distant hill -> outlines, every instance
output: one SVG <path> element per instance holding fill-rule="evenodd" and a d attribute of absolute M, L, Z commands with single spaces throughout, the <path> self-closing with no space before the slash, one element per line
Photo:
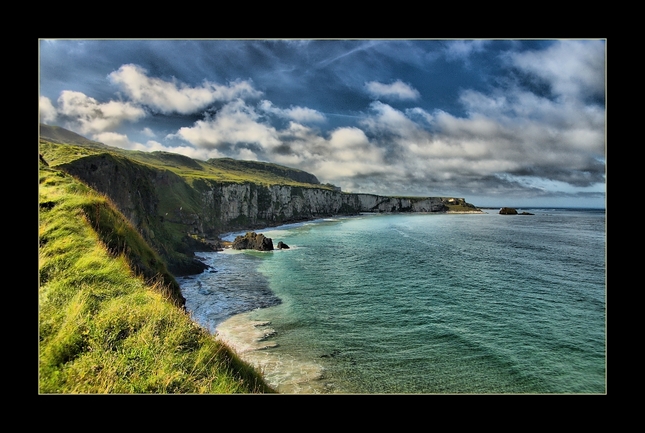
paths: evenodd
<path fill-rule="evenodd" d="M 228 171 L 248 172 L 250 171 L 271 173 L 277 176 L 290 179 L 297 182 L 316 185 L 320 183 L 316 176 L 310 173 L 300 170 L 275 164 L 255 161 L 237 160 L 229 158 L 218 158 L 214 159 L 210 159 L 206 162 L 215 167 Z"/>
<path fill-rule="evenodd" d="M 105 144 L 88 139 L 76 133 L 61 127 L 48 125 L 40 123 L 40 137 L 57 143 L 61 143 L 79 145 L 102 148 L 109 148 Z"/>
<path fill-rule="evenodd" d="M 301 170 L 271 163 L 257 161 L 237 160 L 230 158 L 214 158 L 207 161 L 196 160 L 180 154 L 160 151 L 147 152 L 127 150 L 110 146 L 94 141 L 61 127 L 47 125 L 40 123 L 40 138 L 54 143 L 75 145 L 96 150 L 115 152 L 135 160 L 149 164 L 177 171 L 193 170 L 201 175 L 212 176 L 221 180 L 237 182 L 241 181 L 264 182 L 269 184 L 294 182 L 300 184 L 320 185 L 319 181 L 315 175 Z"/>

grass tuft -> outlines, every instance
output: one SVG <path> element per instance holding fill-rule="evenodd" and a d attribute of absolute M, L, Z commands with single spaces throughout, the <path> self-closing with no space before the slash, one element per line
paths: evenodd
<path fill-rule="evenodd" d="M 178 304 L 176 283 L 156 254 L 107 199 L 71 177 L 54 169 L 43 166 L 40 171 L 39 194 L 39 393 L 87 394 L 176 393 L 188 394 L 215 393 L 275 393 L 264 381 L 260 373 L 242 361 L 228 348 L 191 320 L 189 316 Z"/>

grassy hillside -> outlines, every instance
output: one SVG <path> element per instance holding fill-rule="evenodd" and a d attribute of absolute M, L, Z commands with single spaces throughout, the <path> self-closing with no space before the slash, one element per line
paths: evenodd
<path fill-rule="evenodd" d="M 204 212 L 201 193 L 215 184 L 250 184 L 258 186 L 285 185 L 309 188 L 331 189 L 332 185 L 320 185 L 315 176 L 302 171 L 274 164 L 251 161 L 241 161 L 225 158 L 202 161 L 169 152 L 144 152 L 121 149 L 90 141 L 79 135 L 64 129 L 41 125 L 39 152 L 49 167 L 61 169 L 88 182 L 89 176 L 93 179 L 90 185 L 98 191 L 109 193 L 114 202 L 144 237 L 150 246 L 161 254 L 174 275 L 196 274 L 203 270 L 203 264 L 194 258 L 194 252 L 211 250 L 219 231 L 226 228 L 212 219 L 208 220 L 208 233 L 195 234 L 193 222 L 209 217 Z"/>
<path fill-rule="evenodd" d="M 39 393 L 253 393 L 274 392 L 266 384 L 259 373 L 242 361 L 231 350 L 193 322 L 181 306 L 182 300 L 177 284 L 157 255 L 106 198 L 63 172 L 41 165 L 39 171 Z"/>
<path fill-rule="evenodd" d="M 106 149 L 109 147 L 104 144 L 90 140 L 80 135 L 66 129 L 56 126 L 52 126 L 40 123 L 39 136 L 51 142 L 72 144 L 101 149 Z"/>
<path fill-rule="evenodd" d="M 220 182 L 241 183 L 252 183 L 260 185 L 287 185 L 331 189 L 332 185 L 323 185 L 319 183 L 315 176 L 300 170 L 274 164 L 255 161 L 244 161 L 227 158 L 217 158 L 206 161 L 197 160 L 178 154 L 167 152 L 147 152 L 128 150 L 109 146 L 89 140 L 77 134 L 59 127 L 54 127 L 40 124 L 40 146 L 39 151 L 51 167 L 70 162 L 91 155 L 106 153 L 123 156 L 140 163 L 159 169 L 166 169 L 188 180 L 203 178 Z"/>

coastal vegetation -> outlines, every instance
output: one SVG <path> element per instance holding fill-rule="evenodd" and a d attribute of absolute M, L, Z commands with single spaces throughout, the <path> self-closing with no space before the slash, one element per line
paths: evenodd
<path fill-rule="evenodd" d="M 274 393 L 261 374 L 194 321 L 184 309 L 185 302 L 175 276 L 201 273 L 207 266 L 195 258 L 194 252 L 218 250 L 224 244 L 217 236 L 227 230 L 255 228 L 314 217 L 331 211 L 347 214 L 357 213 L 365 202 L 372 211 L 410 211 L 426 206 L 433 211 L 468 212 L 479 210 L 462 199 L 444 197 L 418 198 L 393 198 L 362 194 L 343 193 L 333 184 L 320 184 L 315 176 L 305 172 L 273 164 L 224 158 L 201 161 L 166 152 L 140 152 L 109 147 L 61 128 L 40 125 L 39 164 L 39 392 L 46 393 Z"/>
<path fill-rule="evenodd" d="M 225 222 L 221 214 L 221 207 L 211 203 L 205 211 L 203 198 L 210 195 L 210 200 L 222 200 L 222 188 L 248 190 L 247 196 L 233 197 L 239 202 L 251 202 L 251 195 L 256 195 L 260 209 L 271 206 L 272 198 L 267 188 L 276 185 L 292 188 L 294 196 L 302 196 L 303 189 L 314 189 L 327 192 L 335 191 L 334 185 L 319 183 L 315 176 L 303 171 L 268 163 L 221 158 L 202 161 L 169 152 L 142 152 L 111 147 L 88 139 L 65 129 L 41 124 L 40 133 L 39 154 L 48 166 L 71 174 L 101 193 L 107 194 L 153 249 L 159 253 L 173 275 L 187 275 L 204 271 L 202 263 L 195 259 L 194 252 L 214 250 L 219 247 L 218 234 L 228 230 L 254 228 L 289 218 L 278 214 L 275 221 L 254 222 L 248 215 L 240 214 Z"/>
<path fill-rule="evenodd" d="M 273 393 L 259 372 L 239 359 L 233 351 L 196 324 L 183 308 L 183 299 L 176 281 L 158 255 L 107 198 L 65 173 L 41 163 L 39 171 L 39 357 L 39 393 Z"/>
<path fill-rule="evenodd" d="M 188 180 L 190 184 L 200 179 L 239 184 L 248 183 L 259 185 L 281 185 L 307 187 L 314 185 L 318 188 L 329 190 L 334 190 L 335 186 L 330 184 L 320 184 L 315 176 L 303 171 L 274 164 L 254 161 L 245 161 L 228 158 L 215 158 L 204 161 L 194 159 L 178 154 L 160 151 L 148 152 L 128 150 L 107 146 L 101 143 L 92 141 L 65 129 L 41 124 L 40 146 L 39 151 L 50 165 L 54 166 L 71 163 L 75 160 L 92 155 L 110 154 L 123 156 L 133 161 L 161 170 L 168 170 Z"/>

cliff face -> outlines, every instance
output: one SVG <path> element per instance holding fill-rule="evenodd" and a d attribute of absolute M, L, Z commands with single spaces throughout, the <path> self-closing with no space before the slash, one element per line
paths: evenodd
<path fill-rule="evenodd" d="M 447 209 L 442 199 L 438 197 L 420 198 L 405 198 L 389 197 L 367 194 L 354 194 L 313 187 L 309 188 L 277 185 L 265 186 L 250 184 L 225 184 L 201 180 L 199 188 L 202 202 L 202 226 L 194 226 L 192 230 L 206 232 L 218 228 L 220 232 L 238 229 L 252 228 L 331 215 L 347 215 L 362 212 L 441 212 Z"/>
<path fill-rule="evenodd" d="M 361 212 L 439 212 L 446 211 L 447 208 L 444 203 L 442 198 L 437 197 L 417 198 L 410 198 L 390 197 L 367 194 L 346 194 L 346 199 L 349 205 L 356 208 Z"/>
<path fill-rule="evenodd" d="M 230 231 L 252 229 L 333 215 L 349 215 L 361 212 L 445 212 L 449 198 L 431 197 L 421 198 L 388 197 L 369 194 L 346 193 L 316 184 L 309 186 L 263 185 L 252 183 L 239 183 L 221 182 L 205 178 L 184 178 L 170 171 L 138 163 L 127 158 L 110 154 L 99 154 L 77 159 L 60 167 L 109 197 L 151 245 L 167 260 L 169 269 L 176 275 L 199 272 L 199 268 L 192 257 L 194 252 L 209 249 L 208 243 L 202 242 L 207 238 L 216 238 L 219 234 Z M 465 203 L 462 199 L 452 199 L 457 201 Z"/>
<path fill-rule="evenodd" d="M 119 209 L 131 222 L 134 226 L 139 227 L 146 225 L 150 217 L 156 215 L 159 201 L 156 189 L 157 179 L 173 174 L 169 172 L 163 172 L 132 162 L 125 158 L 116 157 L 110 154 L 102 154 L 85 157 L 59 167 L 70 174 L 82 180 L 96 190 L 106 195 L 117 205 Z"/>

